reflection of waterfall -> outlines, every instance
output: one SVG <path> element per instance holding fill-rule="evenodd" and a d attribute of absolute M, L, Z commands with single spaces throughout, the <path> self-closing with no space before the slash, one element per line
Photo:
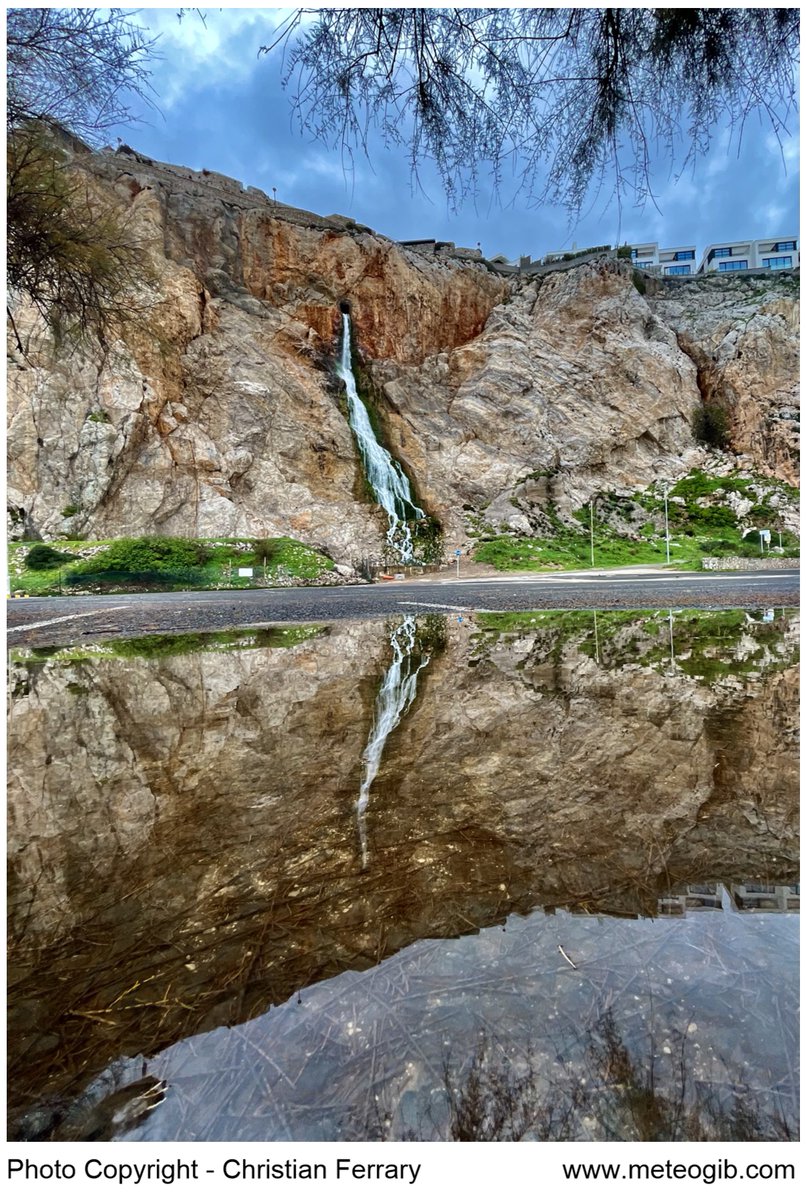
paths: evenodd
<path fill-rule="evenodd" d="M 343 313 L 343 334 L 341 356 L 337 371 L 346 385 L 349 423 L 355 435 L 368 480 L 378 502 L 388 515 L 389 523 L 387 543 L 399 555 L 402 562 L 409 562 L 414 555 L 411 531 L 407 522 L 424 518 L 426 514 L 413 501 L 410 484 L 401 466 L 377 440 L 366 408 L 358 394 L 351 364 L 350 323 L 349 314 Z"/>
<path fill-rule="evenodd" d="M 429 663 L 430 655 L 422 653 L 416 666 L 414 653 L 416 633 L 415 617 L 408 616 L 389 637 L 394 659 L 385 673 L 376 701 L 373 724 L 368 742 L 363 754 L 364 770 L 357 806 L 358 829 L 362 855 L 362 864 L 366 867 L 368 854 L 366 827 L 366 813 L 370 789 L 378 771 L 385 744 L 390 734 L 408 710 L 415 699 L 419 674 Z"/>

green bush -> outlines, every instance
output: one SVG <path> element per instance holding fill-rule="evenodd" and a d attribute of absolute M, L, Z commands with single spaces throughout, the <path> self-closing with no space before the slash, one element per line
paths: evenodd
<path fill-rule="evenodd" d="M 263 566 L 264 560 L 267 568 L 271 566 L 274 560 L 279 556 L 280 546 L 280 539 L 276 538 L 261 538 L 253 541 L 254 563 L 255 566 Z"/>
<path fill-rule="evenodd" d="M 709 476 L 699 469 L 694 469 L 685 477 L 679 480 L 670 491 L 670 496 L 677 496 L 689 500 L 711 494 L 720 489 L 738 490 L 735 482 L 726 477 Z"/>
<path fill-rule="evenodd" d="M 695 503 L 689 503 L 680 520 L 673 519 L 674 528 L 687 528 L 694 532 L 736 528 L 736 515 L 730 506 L 717 504 L 706 507 Z M 674 517 L 670 512 L 670 520 Z"/>
<path fill-rule="evenodd" d="M 123 570 L 110 569 L 102 570 L 81 570 L 74 568 L 65 575 L 64 582 L 69 586 L 91 587 L 106 590 L 135 585 L 139 588 L 168 589 L 193 587 L 201 586 L 207 582 L 204 572 L 190 568 Z"/>
<path fill-rule="evenodd" d="M 632 281 L 637 291 L 642 295 L 646 295 L 646 283 L 644 277 L 639 271 L 634 269 L 632 273 Z"/>
<path fill-rule="evenodd" d="M 25 564 L 28 569 L 35 571 L 49 570 L 60 566 L 68 562 L 75 561 L 78 556 L 70 553 L 57 551 L 52 547 L 43 543 L 37 543 L 26 553 Z"/>
<path fill-rule="evenodd" d="M 178 582 L 197 583 L 203 581 L 204 575 L 199 569 L 210 559 L 211 551 L 205 544 L 190 539 L 176 538 L 135 538 L 118 540 L 83 564 L 72 569 L 66 578 L 67 583 L 100 582 L 104 581 L 148 584 Z"/>
<path fill-rule="evenodd" d="M 754 504 L 747 514 L 748 520 L 756 524 L 760 524 L 765 523 L 770 524 L 776 521 L 778 517 L 778 513 L 776 509 L 768 503 L 762 501 Z"/>
<path fill-rule="evenodd" d="M 719 449 L 725 449 L 728 445 L 728 417 L 724 410 L 714 404 L 702 404 L 695 413 L 692 424 L 692 430 L 696 439 L 703 444 Z"/>
<path fill-rule="evenodd" d="M 700 546 L 701 551 L 708 555 L 719 555 L 734 554 L 741 550 L 737 539 L 718 538 L 701 541 Z"/>

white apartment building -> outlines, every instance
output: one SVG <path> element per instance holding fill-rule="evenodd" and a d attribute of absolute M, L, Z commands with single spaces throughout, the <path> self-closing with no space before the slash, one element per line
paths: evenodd
<path fill-rule="evenodd" d="M 659 253 L 658 242 L 650 243 L 636 244 L 631 246 L 631 256 L 633 264 L 636 268 L 649 269 L 659 267 Z"/>
<path fill-rule="evenodd" d="M 782 270 L 799 268 L 798 239 L 793 236 L 785 237 L 715 243 L 705 248 L 697 273 L 733 272 L 758 269 Z"/>
<path fill-rule="evenodd" d="M 694 273 L 694 264 L 696 257 L 696 249 L 694 245 L 668 248 L 659 248 L 658 243 L 645 243 L 631 246 L 631 257 L 635 267 L 651 271 L 666 276 L 686 276 Z"/>
<path fill-rule="evenodd" d="M 697 248 L 693 245 L 659 250 L 659 261 L 663 276 L 685 276 L 693 274 Z"/>
<path fill-rule="evenodd" d="M 695 267 L 697 253 L 695 244 L 660 249 L 658 242 L 632 244 L 629 249 L 633 266 L 664 277 L 689 276 L 696 274 L 736 272 L 750 270 L 791 270 L 799 268 L 799 242 L 796 236 L 716 242 L 706 247 L 699 265 Z M 615 253 L 609 246 L 591 247 L 578 252 L 575 244 L 570 252 L 556 251 L 547 253 L 542 260 L 543 264 L 565 260 L 570 261 L 574 255 L 591 255 L 598 251 Z M 521 259 L 521 268 L 529 265 L 529 259 Z"/>
<path fill-rule="evenodd" d="M 756 264 L 757 268 L 780 269 L 792 269 L 799 268 L 799 254 L 798 239 L 794 236 L 770 239 L 759 239 L 754 243 L 756 254 Z"/>

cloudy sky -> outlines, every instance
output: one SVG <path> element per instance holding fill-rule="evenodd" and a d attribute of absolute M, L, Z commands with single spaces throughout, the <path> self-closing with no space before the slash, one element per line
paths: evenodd
<path fill-rule="evenodd" d="M 374 145 L 370 161 L 357 156 L 351 169 L 340 152 L 313 141 L 293 124 L 289 94 L 281 85 L 282 67 L 280 56 L 258 57 L 258 50 L 288 9 L 228 7 L 203 10 L 204 20 L 187 8 L 180 22 L 176 7 L 139 9 L 137 19 L 159 38 L 160 58 L 154 62 L 152 80 L 159 112 L 144 110 L 142 123 L 110 131 L 138 150 L 159 160 L 220 172 L 277 195 L 278 200 L 322 214 L 340 212 L 394 239 L 433 237 L 472 247 L 480 243 L 487 257 L 500 253 L 509 257 L 601 243 L 657 241 L 664 247 L 695 243 L 699 251 L 710 242 L 743 238 L 798 234 L 798 129 L 793 124 L 781 147 L 768 128 L 753 120 L 745 127 L 740 153 L 726 130 L 717 133 L 708 157 L 678 179 L 666 163 L 658 163 L 653 180 L 657 205 L 638 210 L 625 203 L 620 214 L 603 190 L 574 227 L 561 207 L 530 208 L 504 186 L 501 201 L 484 191 L 455 214 L 447 205 L 438 177 L 426 168 L 420 177 L 426 191 L 412 186 L 405 154 Z"/>

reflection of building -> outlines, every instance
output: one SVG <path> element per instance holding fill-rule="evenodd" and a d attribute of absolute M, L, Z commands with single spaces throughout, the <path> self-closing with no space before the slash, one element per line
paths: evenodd
<path fill-rule="evenodd" d="M 690 911 L 730 909 L 742 912 L 799 912 L 799 884 L 786 885 L 751 883 L 740 884 L 688 884 L 680 891 L 658 898 L 658 916 L 683 917 Z"/>
<path fill-rule="evenodd" d="M 728 891 L 737 910 L 742 911 L 782 912 L 799 911 L 799 884 L 785 885 L 747 883 L 745 884 L 729 885 Z"/>
<path fill-rule="evenodd" d="M 680 892 L 659 898 L 658 903 L 658 916 L 685 916 L 687 911 L 704 909 L 721 910 L 723 906 L 723 888 L 721 884 L 687 884 Z"/>

